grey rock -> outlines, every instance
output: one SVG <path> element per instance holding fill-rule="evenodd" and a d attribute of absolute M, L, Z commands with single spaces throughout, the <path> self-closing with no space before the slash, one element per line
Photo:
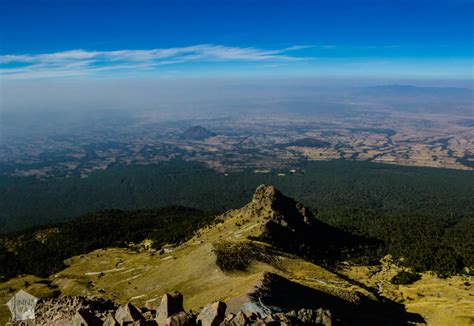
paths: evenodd
<path fill-rule="evenodd" d="M 83 310 L 81 310 L 76 312 L 72 319 L 72 326 L 102 326 L 103 324 L 101 320 L 91 313 L 87 311 Z"/>
<path fill-rule="evenodd" d="M 155 319 L 159 326 L 167 325 L 168 318 L 179 313 L 184 311 L 183 304 L 183 297 L 181 293 L 174 291 L 176 292 L 167 293 L 163 296 L 159 307 L 158 307 L 156 319 Z"/>
<path fill-rule="evenodd" d="M 234 314 L 233 318 L 229 319 L 226 318 L 223 323 L 220 324 L 223 326 L 235 326 L 246 325 L 250 322 L 249 321 L 245 314 L 241 311 L 239 311 L 235 316 Z"/>
<path fill-rule="evenodd" d="M 220 325 L 220 323 L 224 321 L 225 317 L 226 305 L 224 302 L 218 301 L 213 303 L 212 303 L 203 308 L 197 318 L 197 324 L 203 326 L 215 326 Z"/>
<path fill-rule="evenodd" d="M 115 319 L 110 313 L 106 318 L 103 324 L 103 326 L 117 326 L 119 325 L 117 321 Z"/>
<path fill-rule="evenodd" d="M 120 306 L 117 310 L 114 317 L 116 321 L 120 324 L 127 325 L 127 323 L 131 324 L 135 322 L 145 321 L 144 320 L 144 318 L 140 312 L 133 304 L 129 303 Z"/>
<path fill-rule="evenodd" d="M 195 325 L 195 322 L 193 322 L 187 313 L 183 311 L 180 312 L 169 317 L 166 321 L 166 326 L 182 326 Z"/>

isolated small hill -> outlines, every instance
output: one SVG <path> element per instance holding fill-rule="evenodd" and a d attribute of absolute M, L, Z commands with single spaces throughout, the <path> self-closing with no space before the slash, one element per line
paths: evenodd
<path fill-rule="evenodd" d="M 216 136 L 216 134 L 215 133 L 210 131 L 204 127 L 199 125 L 197 125 L 189 128 L 180 135 L 185 139 L 190 140 L 204 140 L 211 137 Z"/>

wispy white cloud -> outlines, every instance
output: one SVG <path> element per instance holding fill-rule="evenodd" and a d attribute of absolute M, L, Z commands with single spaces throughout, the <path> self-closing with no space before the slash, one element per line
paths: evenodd
<path fill-rule="evenodd" d="M 183 47 L 140 50 L 95 51 L 75 50 L 54 53 L 40 54 L 0 55 L 0 78 L 19 79 L 57 77 L 92 74 L 107 71 L 126 71 L 151 70 L 164 65 L 174 65 L 189 62 L 284 62 L 304 60 L 309 58 L 295 55 L 291 52 L 305 49 L 309 47 L 297 45 L 281 49 L 261 49 L 249 47 L 234 47 L 206 44 Z"/>

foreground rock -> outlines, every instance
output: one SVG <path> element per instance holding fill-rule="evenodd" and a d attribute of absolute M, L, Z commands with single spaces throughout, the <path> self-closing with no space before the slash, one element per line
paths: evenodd
<path fill-rule="evenodd" d="M 119 323 L 121 325 L 125 325 L 130 323 L 139 322 L 139 323 L 144 321 L 145 319 L 143 315 L 141 313 L 135 306 L 130 303 L 126 303 L 128 304 L 122 305 L 120 306 L 115 313 L 115 318 L 114 316 L 115 321 Z"/>
<path fill-rule="evenodd" d="M 178 292 L 172 292 L 164 295 L 156 312 L 156 319 L 155 312 L 146 308 L 139 309 L 130 303 L 119 306 L 110 301 L 101 299 L 77 297 L 68 297 L 43 300 L 37 307 L 35 325 L 76 326 L 113 326 L 124 325 L 137 326 L 141 325 L 176 326 L 220 326 L 267 325 L 300 325 L 305 324 L 332 325 L 331 313 L 327 310 L 320 309 L 304 309 L 276 312 L 268 309 L 269 313 L 264 314 L 250 310 L 241 310 L 235 313 L 226 313 L 227 307 L 225 303 L 220 301 L 209 304 L 197 315 L 184 311 L 183 304 L 183 296 Z M 29 325 L 24 322 L 11 322 L 7 325 Z"/>
<path fill-rule="evenodd" d="M 197 317 L 197 324 L 203 326 L 218 326 L 223 322 L 225 318 L 225 314 L 227 306 L 224 302 L 218 301 L 204 307 L 204 308 Z"/>
<path fill-rule="evenodd" d="M 73 326 L 94 325 L 103 325 L 103 324 L 102 320 L 97 317 L 92 313 L 88 311 L 84 310 L 79 310 L 74 316 L 72 320 L 72 324 Z"/>
<path fill-rule="evenodd" d="M 175 291 L 175 292 L 165 294 L 162 299 L 159 308 L 158 306 L 156 321 L 159 326 L 172 325 L 187 325 L 189 319 L 187 315 L 184 311 L 183 302 L 183 297 L 181 293 Z"/>
<path fill-rule="evenodd" d="M 114 302 L 100 298 L 75 296 L 67 296 L 55 299 L 49 298 L 39 300 L 36 306 L 35 313 L 35 325 L 40 326 L 44 326 L 55 325 L 59 326 L 82 325 L 102 325 L 109 314 L 114 314 L 118 307 Z M 21 325 L 21 322 L 9 322 L 9 325 Z"/>
<path fill-rule="evenodd" d="M 262 317 L 259 313 L 239 311 L 237 314 L 229 314 L 221 325 L 226 326 L 253 325 L 323 325 L 328 326 L 332 325 L 332 320 L 330 312 L 327 310 L 320 309 L 315 310 L 313 309 L 302 309 L 295 311 L 275 313 Z"/>

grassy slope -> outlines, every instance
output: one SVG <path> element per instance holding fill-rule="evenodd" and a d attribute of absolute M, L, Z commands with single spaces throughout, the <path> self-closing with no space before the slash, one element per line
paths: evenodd
<path fill-rule="evenodd" d="M 360 266 L 348 268 L 344 272 L 347 276 L 368 286 L 374 287 L 381 283 L 383 288 L 382 295 L 394 301 L 404 304 L 408 312 L 421 314 L 429 326 L 439 326 L 454 325 L 458 326 L 474 324 L 474 301 L 472 293 L 474 277 L 465 276 L 456 276 L 443 279 L 429 273 L 422 273 L 422 279 L 410 285 L 394 285 L 387 281 L 396 274 L 393 270 L 386 273 L 374 273 L 374 267 Z"/>
<path fill-rule="evenodd" d="M 296 258 L 282 257 L 277 267 L 255 261 L 246 272 L 235 272 L 228 274 L 221 271 L 215 263 L 215 256 L 212 250 L 212 242 L 224 239 L 237 241 L 244 240 L 249 234 L 254 234 L 257 221 L 250 221 L 240 226 L 236 223 L 237 219 L 233 218 L 223 223 L 204 229 L 193 238 L 170 253 L 162 255 L 146 252 L 137 253 L 126 249 L 113 248 L 96 250 L 88 254 L 74 257 L 65 261 L 69 267 L 49 278 L 63 295 L 97 295 L 112 299 L 121 303 L 130 301 L 140 306 L 149 300 L 159 300 L 166 291 L 178 290 L 184 294 L 186 309 L 197 309 L 214 300 L 226 300 L 244 295 L 257 283 L 263 271 L 274 271 L 294 280 L 330 293 L 335 293 L 349 300 L 354 286 L 340 279 L 333 273 L 323 268 Z M 6 302 L 11 295 L 8 290 L 11 286 L 16 290 L 24 287 L 24 278 L 18 277 L 0 286 L 0 303 Z M 42 296 L 50 294 L 47 287 L 36 284 L 32 287 L 25 287 L 32 294 Z M 318 280 L 337 281 L 345 287 L 324 286 Z"/>
<path fill-rule="evenodd" d="M 223 273 L 215 264 L 215 256 L 212 251 L 212 242 L 224 240 L 229 241 L 243 241 L 248 236 L 258 232 L 259 220 L 250 220 L 242 224 L 243 220 L 233 217 L 223 223 L 208 227 L 198 233 L 190 240 L 166 254 L 143 252 L 138 253 L 125 249 L 101 249 L 82 256 L 77 256 L 67 260 L 68 268 L 50 277 L 53 286 L 57 286 L 64 295 L 97 295 L 113 299 L 121 303 L 129 301 L 139 306 L 143 305 L 146 301 L 158 301 L 164 292 L 178 290 L 184 294 L 186 308 L 195 310 L 213 300 L 225 300 L 241 296 L 249 291 L 258 281 L 262 271 L 274 271 L 294 281 L 350 301 L 356 300 L 359 292 L 373 298 L 372 294 L 349 280 L 342 278 L 336 273 L 297 258 L 281 256 L 277 264 L 271 265 L 255 262 L 244 272 Z M 461 278 L 446 279 L 442 280 L 425 274 L 422 280 L 410 286 L 391 286 L 383 293 L 388 297 L 404 303 L 410 311 L 421 313 L 429 321 L 436 325 L 469 325 L 469 310 L 473 311 L 474 303 L 469 300 L 468 292 L 460 286 Z M 376 281 L 387 281 L 391 275 L 378 275 L 378 277 L 368 277 L 370 268 L 349 269 L 345 272 L 351 278 L 364 284 L 374 286 Z M 0 286 L 0 303 L 5 303 L 12 294 L 7 292 L 11 286 L 16 290 L 24 286 L 25 278 L 31 283 L 35 280 L 31 277 L 15 278 Z M 34 284 L 25 289 L 33 294 L 41 296 L 50 294 L 52 290 L 45 285 Z M 435 291 L 442 291 L 443 297 L 439 298 Z M 6 310 L 3 310 L 0 316 L 4 319 Z M 472 283 L 472 278 L 466 277 L 463 281 L 467 280 Z M 414 295 L 415 292 L 424 296 Z M 449 310 L 449 314 L 442 313 Z"/>

